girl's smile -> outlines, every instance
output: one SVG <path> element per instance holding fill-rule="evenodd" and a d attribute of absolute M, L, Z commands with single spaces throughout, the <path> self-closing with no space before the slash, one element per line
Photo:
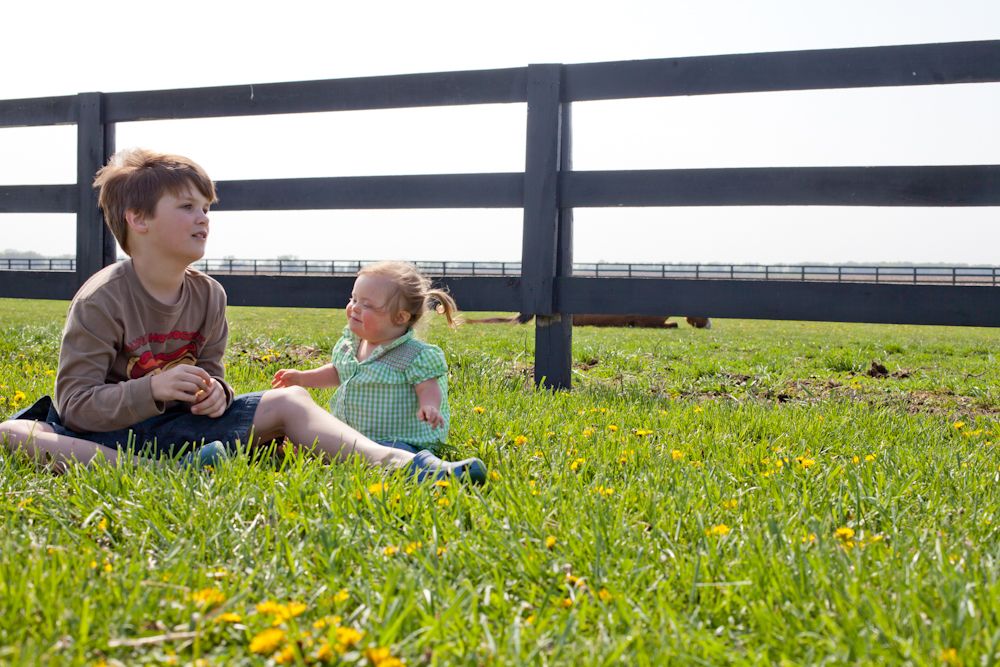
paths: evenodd
<path fill-rule="evenodd" d="M 349 329 L 371 347 L 385 344 L 394 340 L 406 332 L 410 316 L 408 312 L 395 310 L 396 285 L 389 279 L 379 275 L 363 274 L 357 278 L 349 301 L 346 308 Z"/>

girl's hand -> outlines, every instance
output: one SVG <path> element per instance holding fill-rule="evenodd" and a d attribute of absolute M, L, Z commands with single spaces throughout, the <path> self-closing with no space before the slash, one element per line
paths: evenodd
<path fill-rule="evenodd" d="M 301 371 L 290 369 L 279 369 L 274 375 L 271 382 L 272 388 L 276 388 L 294 386 L 301 386 Z"/>
<path fill-rule="evenodd" d="M 227 407 L 227 400 L 226 393 L 221 384 L 214 379 L 209 377 L 208 388 L 196 393 L 195 401 L 191 408 L 192 414 L 207 416 L 211 418 L 216 418 L 222 415 L 225 411 Z"/>
<path fill-rule="evenodd" d="M 444 425 L 444 420 L 439 409 L 436 406 L 428 405 L 426 406 L 421 406 L 417 413 L 418 420 L 427 422 L 431 426 L 438 429 Z"/>

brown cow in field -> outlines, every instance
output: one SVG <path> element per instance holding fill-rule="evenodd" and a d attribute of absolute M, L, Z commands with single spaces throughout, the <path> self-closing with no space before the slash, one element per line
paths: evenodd
<path fill-rule="evenodd" d="M 573 314 L 573 324 L 581 326 L 612 327 L 657 328 L 676 328 L 677 324 L 668 320 L 665 316 L 633 315 Z M 473 319 L 466 319 L 466 323 L 518 323 L 523 324 L 529 322 L 534 316 L 522 313 L 508 317 Z M 685 319 L 690 326 L 697 328 L 711 328 L 711 319 L 706 317 L 689 317 Z"/>

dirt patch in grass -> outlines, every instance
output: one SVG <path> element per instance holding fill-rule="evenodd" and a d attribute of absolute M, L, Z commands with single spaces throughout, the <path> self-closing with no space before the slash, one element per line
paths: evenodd
<path fill-rule="evenodd" d="M 866 404 L 874 408 L 887 408 L 901 410 L 911 414 L 926 414 L 940 416 L 992 416 L 1000 414 L 1000 406 L 987 402 L 980 398 L 957 394 L 948 390 L 909 390 L 883 391 L 853 386 L 831 379 L 808 378 L 791 381 L 779 388 L 764 388 L 759 392 L 741 396 L 717 390 L 681 392 L 680 397 L 697 401 L 724 399 L 740 402 L 760 400 L 784 404 L 817 404 L 827 401 L 847 400 Z M 748 378 L 733 384 L 747 386 Z M 906 377 L 907 375 L 891 375 L 888 377 Z"/>
<path fill-rule="evenodd" d="M 328 353 L 319 348 L 300 344 L 278 346 L 264 345 L 246 345 L 235 348 L 232 352 L 235 356 L 244 360 L 250 360 L 262 364 L 269 364 L 276 363 L 291 366 L 328 357 Z"/>

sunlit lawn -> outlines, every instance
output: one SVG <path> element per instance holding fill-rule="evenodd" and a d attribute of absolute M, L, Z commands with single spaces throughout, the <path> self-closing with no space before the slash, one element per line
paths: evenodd
<path fill-rule="evenodd" d="M 574 392 L 549 393 L 532 390 L 533 325 L 468 325 L 453 331 L 436 321 L 425 335 L 445 349 L 451 368 L 452 456 L 480 455 L 492 471 L 486 486 L 424 485 L 355 464 L 327 467 L 304 455 L 236 458 L 209 472 L 142 467 L 73 469 L 61 477 L 38 471 L 25 459 L 0 452 L 0 664 L 222 663 L 464 664 L 993 664 L 1000 655 L 1000 454 L 998 333 L 988 329 L 720 321 L 708 332 L 689 328 L 671 330 L 574 330 Z M 228 375 L 238 392 L 261 389 L 277 367 L 322 365 L 344 322 L 341 312 L 232 308 Z M 0 416 L 51 391 L 65 303 L 0 300 Z"/>

